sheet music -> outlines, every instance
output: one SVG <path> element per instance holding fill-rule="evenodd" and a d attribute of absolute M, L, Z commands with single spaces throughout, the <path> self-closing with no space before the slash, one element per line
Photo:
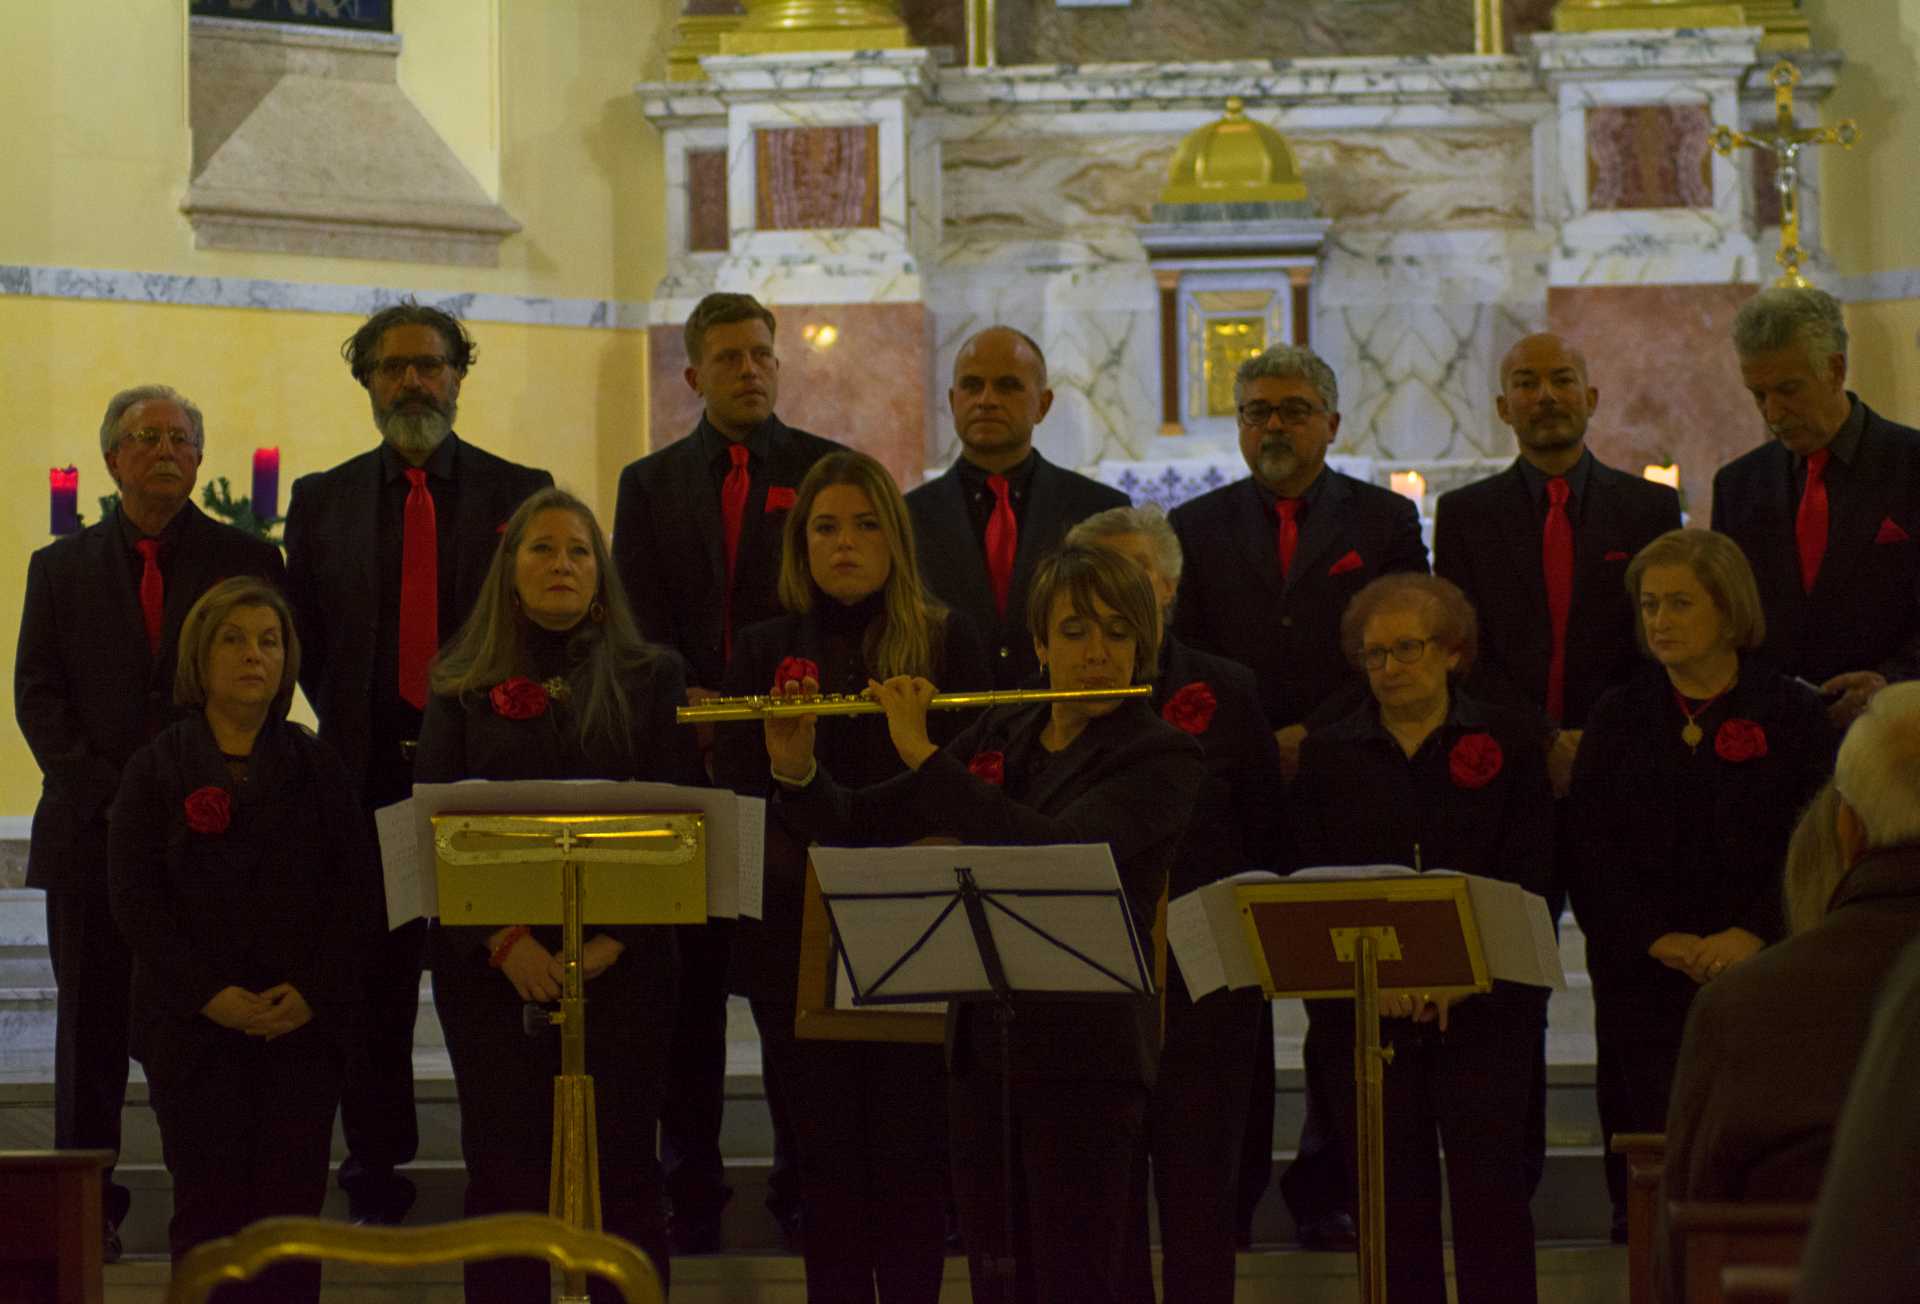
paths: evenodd
<path fill-rule="evenodd" d="M 742 853 L 739 857 L 738 892 L 738 916 L 759 919 L 763 917 L 764 890 L 765 799 L 741 796 L 737 798 L 738 840 Z"/>
<path fill-rule="evenodd" d="M 1282 882 L 1282 877 L 1269 871 L 1253 870 L 1226 877 L 1173 900 L 1168 907 L 1167 939 L 1191 997 L 1195 1000 L 1221 987 L 1236 989 L 1257 986 L 1260 980 L 1244 939 L 1235 888 L 1241 885 Z"/>
<path fill-rule="evenodd" d="M 423 893 L 420 849 L 415 832 L 413 805 L 409 798 L 377 809 L 374 814 L 384 885 L 387 927 L 390 931 L 426 914 L 429 908 L 428 899 Z M 429 859 L 425 880 L 432 882 L 431 863 Z"/>

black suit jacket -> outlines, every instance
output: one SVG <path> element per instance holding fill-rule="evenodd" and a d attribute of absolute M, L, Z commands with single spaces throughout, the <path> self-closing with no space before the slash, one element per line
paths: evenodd
<path fill-rule="evenodd" d="M 861 790 L 841 787 L 824 769 L 804 791 L 780 790 L 781 817 L 804 839 L 831 845 L 891 845 L 940 834 L 974 846 L 1108 843 L 1143 948 L 1204 771 L 1200 748 L 1190 737 L 1160 720 L 1145 704 L 1131 701 L 1105 717 L 1095 718 L 1069 748 L 1049 756 L 1035 775 L 1022 759 L 1035 753 L 1050 711 L 1044 703 L 992 710 L 915 771 Z M 1158 1060 L 1157 1001 L 1143 1000 L 1096 1003 L 1021 1001 L 1011 1032 L 1011 1068 L 1024 1078 L 1111 1079 L 1151 1084 Z M 975 1018 L 968 1003 L 953 1003 L 948 1022 L 949 1055 L 957 1073 L 999 1063 L 992 1018 Z M 987 751 L 1005 757 L 1006 787 L 970 773 L 967 763 Z"/>
<path fill-rule="evenodd" d="M 1818 926 L 1756 955 L 1702 987 L 1693 1002 L 1680 1052 L 1669 1114 L 1660 1232 L 1655 1243 L 1667 1266 L 1668 1299 L 1682 1299 L 1674 1274 L 1680 1267 L 1664 1217 L 1668 1200 L 1811 1202 L 1818 1196 L 1852 1072 L 1866 1044 L 1877 995 L 1908 943 L 1920 936 L 1920 845 L 1872 852 L 1849 871 L 1836 890 L 1829 912 Z"/>
<path fill-rule="evenodd" d="M 1920 431 L 1892 423 L 1866 408 L 1865 423 L 1845 490 L 1830 489 L 1829 543 L 1812 593 L 1802 590 L 1795 529 L 1798 504 L 1792 482 L 1792 454 L 1774 440 L 1724 466 L 1715 477 L 1712 528 L 1733 538 L 1746 554 L 1757 579 L 1768 629 L 1762 653 L 1784 669 L 1818 684 L 1839 673 L 1875 669 L 1891 680 L 1920 677 Z"/>
<path fill-rule="evenodd" d="M 1484 700 L 1544 710 L 1551 643 L 1541 551 L 1541 528 L 1519 461 L 1505 471 L 1442 496 L 1437 504 L 1434 532 L 1434 571 L 1462 588 L 1479 617 L 1479 656 L 1464 686 Z M 1567 622 L 1563 726 L 1578 729 L 1603 692 L 1631 677 L 1642 661 L 1636 634 L 1638 615 L 1624 585 L 1628 561 L 1652 539 L 1681 525 L 1678 495 L 1670 488 L 1594 462 L 1590 466 L 1574 546 L 1573 594 Z"/>
<path fill-rule="evenodd" d="M 189 609 L 207 589 L 224 578 L 250 574 L 284 586 L 285 572 L 277 547 L 209 518 L 190 502 L 182 506 L 177 535 L 163 563 L 165 582 L 164 624 L 157 654 L 150 652 L 138 596 L 136 571 L 118 555 L 126 546 L 117 514 L 39 549 L 30 558 L 15 670 L 15 708 L 19 727 L 43 772 L 43 793 L 33 818 L 26 885 L 51 891 L 107 888 L 107 816 L 128 759 L 178 713 L 172 705 L 180 627 Z"/>
<path fill-rule="evenodd" d="M 702 441 L 691 435 L 629 464 L 620 475 L 612 549 L 642 634 L 679 652 L 688 663 L 693 685 L 717 690 L 725 679 L 724 632 L 727 586 L 719 484 L 704 457 Z M 767 427 L 768 466 L 753 468 L 735 564 L 732 619 L 734 633 L 781 613 L 776 591 L 787 508 L 767 505 L 770 485 L 793 491 L 815 462 L 845 446 L 771 418 Z"/>
<path fill-rule="evenodd" d="M 1035 464 L 1024 518 L 1020 526 L 1004 621 L 998 615 L 982 546 L 971 522 L 958 463 L 940 476 L 906 494 L 922 575 L 927 587 L 943 601 L 965 615 L 986 635 L 996 688 L 1014 688 L 1038 669 L 1025 607 L 1037 561 L 1056 549 L 1070 528 L 1092 514 L 1130 502 L 1123 492 L 1048 462 L 1035 450 Z"/>
<path fill-rule="evenodd" d="M 286 520 L 288 586 L 302 642 L 301 684 L 319 720 L 320 736 L 337 751 L 358 784 L 366 781 L 372 723 L 372 685 L 380 590 L 378 547 L 382 468 L 378 446 L 329 470 L 302 476 L 293 485 Z M 548 472 L 511 463 L 463 440 L 457 447 L 455 467 L 459 488 L 453 534 L 456 556 L 453 610 L 440 612 L 440 628 L 450 638 L 471 611 L 500 540 L 500 529 L 525 498 L 554 482 Z"/>
<path fill-rule="evenodd" d="M 1406 497 L 1328 469 L 1318 499 L 1303 521 L 1291 576 L 1283 581 L 1277 562 L 1275 528 L 1250 477 L 1181 504 L 1169 515 L 1186 559 L 1173 626 L 1185 640 L 1248 666 L 1255 674 L 1269 723 L 1277 730 L 1303 721 L 1333 698 L 1357 705 L 1357 673 L 1340 650 L 1339 621 L 1350 598 L 1371 580 L 1389 572 L 1428 570 L 1417 510 Z"/>

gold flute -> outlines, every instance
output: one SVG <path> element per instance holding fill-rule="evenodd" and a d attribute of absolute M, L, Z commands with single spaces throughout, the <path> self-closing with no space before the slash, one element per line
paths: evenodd
<path fill-rule="evenodd" d="M 744 721 L 786 716 L 880 714 L 884 708 L 871 697 L 864 693 L 777 697 L 766 695 L 713 698 L 699 704 L 677 707 L 676 722 L 690 724 Z M 963 709 L 1036 702 L 1061 702 L 1143 698 L 1151 696 L 1152 686 L 1146 684 L 1107 689 L 1055 690 L 1002 690 L 936 694 L 929 702 L 930 709 Z"/>

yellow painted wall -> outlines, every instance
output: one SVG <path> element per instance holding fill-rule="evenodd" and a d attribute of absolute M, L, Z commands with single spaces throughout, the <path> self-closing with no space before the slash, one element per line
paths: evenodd
<path fill-rule="evenodd" d="M 1920 424 L 1920 300 L 1893 300 L 1851 304 L 1845 309 L 1850 338 L 1850 384 L 1876 411 L 1908 425 Z"/>
<path fill-rule="evenodd" d="M 0 263 L 548 297 L 645 301 L 664 268 L 661 145 L 630 91 L 634 82 L 661 78 L 678 0 L 404 0 L 400 82 L 477 179 L 526 229 L 504 244 L 497 269 L 198 250 L 178 207 L 189 179 L 185 0 L 119 0 L 112 4 L 10 6 L 0 56 L 0 119 L 10 123 L 0 168 Z M 351 379 L 337 351 L 357 320 L 337 315 L 0 297 L 0 389 L 7 411 L 0 470 L 15 502 L 0 526 L 0 816 L 31 812 L 40 774 L 13 724 L 11 655 L 29 552 L 47 542 L 46 468 L 71 462 L 81 468 L 81 509 L 94 520 L 97 497 L 111 489 L 97 447 L 99 415 L 115 389 L 152 380 L 172 384 L 199 402 L 209 423 L 202 482 L 222 474 L 247 493 L 252 447 L 275 442 L 283 449 L 282 486 L 373 445 L 366 395 Z M 646 333 L 473 323 L 481 355 L 462 392 L 460 432 L 504 456 L 547 467 L 611 518 L 617 469 L 646 449 Z"/>
<path fill-rule="evenodd" d="M 1862 129 L 1862 139 L 1850 152 L 1822 146 L 1819 151 L 1823 197 L 1823 240 L 1845 276 L 1920 265 L 1920 173 L 1912 164 L 1920 152 L 1920 0 L 1803 0 L 1817 47 L 1842 50 L 1846 60 L 1823 115 L 1828 124 L 1852 116 Z"/>

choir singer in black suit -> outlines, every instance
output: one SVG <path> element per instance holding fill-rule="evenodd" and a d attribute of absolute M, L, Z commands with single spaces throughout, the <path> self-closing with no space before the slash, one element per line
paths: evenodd
<path fill-rule="evenodd" d="M 1846 388 L 1847 333 L 1838 301 L 1813 288 L 1769 288 L 1744 304 L 1734 322 L 1733 341 L 1743 379 L 1765 422 L 1769 441 L 1721 468 L 1714 480 L 1713 528 L 1732 537 L 1752 563 L 1767 624 L 1762 651 L 1773 664 L 1813 683 L 1830 698 L 1829 718 L 1842 729 L 1885 682 L 1920 677 L 1920 433 L 1877 414 Z"/>
<path fill-rule="evenodd" d="M 732 948 L 733 990 L 753 999 L 766 1075 L 781 1077 L 794 1126 L 806 1225 L 803 1250 L 811 1300 L 879 1300 L 884 1304 L 934 1304 L 943 1274 L 948 1163 L 944 1069 L 938 1047 L 903 1043 L 798 1039 L 794 1036 L 806 845 L 775 808 L 768 823 L 762 917 L 738 922 Z M 830 693 L 861 693 L 870 681 L 917 674 L 956 692 L 991 687 L 985 655 L 969 622 L 926 596 L 920 585 L 913 534 L 901 496 L 884 466 L 864 454 L 845 450 L 817 461 L 802 482 L 787 522 L 779 590 L 788 614 L 742 631 L 728 676 L 729 694 L 763 693 L 811 677 Z M 905 768 L 889 741 L 883 717 L 826 716 L 816 728 L 815 753 L 843 784 L 864 786 L 895 777 Z M 716 777 L 742 793 L 770 797 L 773 786 L 758 725 L 720 725 L 715 747 Z M 932 738 L 945 743 L 967 722 L 960 712 L 941 712 L 928 719 Z"/>
<path fill-rule="evenodd" d="M 332 1125 L 360 999 L 358 955 L 369 931 L 364 887 L 378 872 L 351 780 L 337 757 L 309 731 L 286 720 L 301 658 L 290 609 L 275 587 L 241 577 L 216 584 L 196 603 L 181 627 L 174 700 L 194 710 L 129 760 L 113 813 L 110 860 L 113 913 L 133 952 L 134 1047 L 146 1073 L 173 1190 L 169 1245 L 175 1263 L 195 1245 L 233 1233 L 262 1216 L 319 1214 L 326 1191 Z M 320 1266 L 294 1263 L 217 1292 L 222 1302 L 318 1300 Z"/>
<path fill-rule="evenodd" d="M 1604 697 L 1591 714 L 1574 768 L 1574 855 L 1567 871 L 1572 902 L 1585 935 L 1595 1003 L 1598 1103 L 1603 1133 L 1664 1132 L 1676 1060 L 1689 1007 L 1698 988 L 1748 959 L 1782 933 L 1780 874 L 1795 819 L 1831 769 L 1834 741 L 1815 692 L 1760 660 L 1766 624 L 1751 570 L 1737 545 L 1725 535 L 1690 528 L 1662 535 L 1637 554 L 1626 575 L 1653 666 Z M 1607 1179 L 1616 1210 L 1625 1207 L 1625 1168 L 1609 1157 Z"/>
<path fill-rule="evenodd" d="M 119 1150 L 128 1065 L 130 952 L 110 913 L 107 874 L 108 814 L 128 758 L 177 715 L 172 701 L 179 630 L 194 602 L 219 578 L 247 574 L 281 583 L 285 570 L 273 545 L 209 518 L 190 502 L 206 439 L 202 413 L 189 399 L 167 386 L 147 385 L 123 390 L 109 401 L 99 430 L 102 455 L 119 492 L 118 506 L 98 523 L 37 550 L 29 560 L 15 667 L 14 704 L 20 731 L 43 773 L 43 791 L 33 818 L 25 885 L 45 891 L 49 954 L 57 987 L 53 1142 L 58 1147 Z M 103 1173 L 104 1256 L 112 1262 L 121 1254 L 118 1230 L 132 1199 L 109 1168 Z"/>
<path fill-rule="evenodd" d="M 970 1002 L 950 1006 L 948 1037 L 953 1162 L 957 1199 L 970 1258 L 973 1298 L 983 1303 L 1102 1304 L 1123 1298 L 1132 1169 L 1158 1056 L 1157 1001 L 1145 999 L 1095 1003 L 1020 1001 L 1009 1025 Z M 871 687 L 886 710 L 890 739 L 909 772 L 865 789 L 846 789 L 817 761 L 813 717 L 767 721 L 765 733 L 782 819 L 802 837 L 833 844 L 888 845 L 943 834 L 977 846 L 1107 842 L 1138 934 L 1147 937 L 1204 770 L 1199 745 L 1139 701 L 1044 703 L 995 709 L 940 748 L 927 735 L 927 703 L 937 690 L 924 678 L 900 676 Z M 1037 567 L 1027 609 L 1031 639 L 1055 689 L 1109 688 L 1153 680 L 1161 637 L 1159 610 L 1147 581 L 1129 562 L 1103 550 L 1065 548 Z M 1014 1208 L 1007 1211 L 999 1071 L 1004 1049 L 1011 1071 Z M 990 1270 L 996 1256 L 1014 1259 L 1017 1279 L 1009 1283 Z M 1011 1213 L 1016 1243 L 1004 1246 L 1003 1216 Z"/>
<path fill-rule="evenodd" d="M 1193 1304 L 1232 1304 L 1235 1275 L 1234 1219 L 1241 1157 L 1265 1001 L 1258 989 L 1218 990 L 1196 1000 L 1188 989 L 1175 956 L 1167 959 L 1162 1056 L 1150 1104 L 1144 1160 L 1149 1157 L 1161 1229 L 1163 1296 Z M 1171 872 L 1169 898 L 1178 897 L 1233 873 L 1281 866 L 1285 790 L 1277 750 L 1250 672 L 1238 664 L 1194 649 L 1168 633 L 1152 702 L 1162 718 L 1201 742 L 1207 770 Z M 1150 581 L 1165 620 L 1171 613 L 1182 564 L 1179 542 L 1158 505 L 1106 509 L 1078 524 L 1068 534 L 1068 544 L 1105 548 L 1132 561 Z M 1144 1236 L 1135 1247 L 1133 1273 L 1140 1300 L 1153 1298 L 1148 1246 Z"/>
<path fill-rule="evenodd" d="M 1392 864 L 1463 871 L 1542 891 L 1552 855 L 1553 814 L 1543 741 L 1532 713 L 1475 701 L 1452 684 L 1472 666 L 1477 646 L 1476 616 L 1456 586 L 1439 577 L 1395 575 L 1379 578 L 1356 595 L 1342 619 L 1342 641 L 1352 662 L 1364 669 L 1371 699 L 1353 714 L 1308 736 L 1290 798 L 1297 866 Z M 1444 1146 L 1458 1297 L 1462 1304 L 1527 1304 L 1537 1298 L 1525 1139 L 1527 1114 L 1548 992 L 1498 981 L 1490 992 L 1453 1001 L 1390 997 L 1382 1000 L 1382 1038 L 1396 1053 L 1384 1083 L 1387 1293 L 1398 1304 L 1443 1304 L 1447 1297 L 1441 1239 L 1441 1161 L 1435 1148 Z M 1349 1166 L 1355 1161 L 1353 1013 L 1351 1001 L 1310 1002 L 1308 1071 L 1321 1075 L 1320 1096 L 1336 1114 Z"/>
<path fill-rule="evenodd" d="M 674 709 L 685 702 L 684 671 L 675 653 L 643 642 L 634 629 L 602 532 L 587 506 L 563 490 L 548 488 L 528 499 L 509 519 L 471 617 L 437 662 L 415 770 L 419 781 L 563 779 L 640 780 L 684 784 L 704 781 L 691 731 L 674 723 Z M 436 928 L 431 949 L 435 1005 L 445 1032 L 460 1104 L 462 1153 L 469 1171 L 464 1213 L 543 1212 L 548 1207 L 553 1088 L 560 1061 L 559 1033 L 547 1028 L 530 1040 L 521 1030 L 522 1003 L 556 1001 L 561 990 L 559 927 Z M 590 1007 L 586 1068 L 595 1081 L 604 1227 L 643 1249 L 666 1281 L 668 1248 L 655 1141 L 673 1024 L 675 965 L 674 930 L 661 926 L 597 926 L 588 918 L 582 960 Z M 468 1304 L 544 1297 L 549 1269 L 536 1260 L 496 1260 L 467 1266 Z M 594 1300 L 618 1298 L 605 1282 L 593 1280 Z"/>
<path fill-rule="evenodd" d="M 353 377 L 366 389 L 381 444 L 326 471 L 303 476 L 293 484 L 286 525 L 289 594 L 304 647 L 302 686 L 317 715 L 321 737 L 341 755 L 369 812 L 409 795 L 415 746 L 429 694 L 428 668 L 434 654 L 472 609 L 505 521 L 528 494 L 552 483 L 550 474 L 496 457 L 454 432 L 461 389 L 478 351 L 459 320 L 439 309 L 407 300 L 374 313 L 342 347 Z M 380 933 L 366 973 L 366 1053 L 351 1060 L 340 1112 L 348 1152 L 337 1175 L 356 1222 L 398 1223 L 416 1197 L 411 1180 L 394 1170 L 414 1159 L 418 1145 L 412 1058 L 427 923 L 419 919 Z"/>
<path fill-rule="evenodd" d="M 1033 431 L 1052 408 L 1046 359 L 1034 339 L 1008 326 L 993 326 L 970 337 L 957 355 L 948 398 L 962 452 L 949 471 L 907 493 L 907 502 L 922 549 L 923 571 L 928 589 L 987 633 L 996 687 L 1012 688 L 1026 681 L 1037 669 L 1026 624 L 1026 598 L 1037 564 L 1055 548 L 1072 525 L 1092 513 L 1128 503 L 1122 492 L 1049 462 L 1033 446 Z"/>

